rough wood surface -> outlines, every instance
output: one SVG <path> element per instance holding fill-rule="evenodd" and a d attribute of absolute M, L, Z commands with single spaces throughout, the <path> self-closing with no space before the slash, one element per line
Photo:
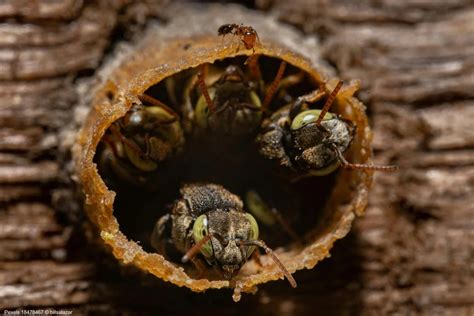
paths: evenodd
<path fill-rule="evenodd" d="M 351 235 L 337 244 L 332 255 L 314 270 L 296 273 L 300 286 L 293 291 L 283 282 L 262 287 L 255 296 L 244 296 L 240 303 L 234 304 L 227 293 L 194 294 L 117 266 L 108 254 L 86 236 L 87 228 L 69 176 L 69 137 L 65 132 L 67 125 L 73 125 L 78 94 L 77 79 L 90 76 L 116 42 L 123 39 L 124 31 L 138 34 L 147 16 L 161 17 L 162 3 L 149 1 L 90 1 L 60 0 L 37 2 L 11 0 L 0 3 L 0 195 L 0 309 L 52 307 L 72 310 L 76 313 L 141 314 L 163 312 L 167 314 L 193 313 L 234 315 L 243 313 L 311 315 L 315 313 L 341 315 L 355 314 L 374 315 L 474 315 L 474 135 L 472 124 L 474 120 L 474 6 L 470 0 L 440 1 L 323 1 L 256 1 L 257 5 L 308 33 L 318 33 L 327 59 L 336 67 L 343 79 L 361 78 L 363 86 L 360 96 L 368 105 L 374 127 L 376 156 L 379 163 L 396 162 L 402 167 L 398 174 L 377 174 L 366 216 L 358 220 Z"/>

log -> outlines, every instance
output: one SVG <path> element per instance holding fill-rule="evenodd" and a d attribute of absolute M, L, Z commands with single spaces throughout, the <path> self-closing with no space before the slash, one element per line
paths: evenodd
<path fill-rule="evenodd" d="M 111 52 L 122 42 L 130 42 L 142 33 L 146 23 L 154 19 L 172 19 L 166 12 L 165 1 L 59 0 L 40 2 L 7 0 L 0 4 L 0 201 L 0 309 L 43 309 L 69 310 L 76 314 L 100 313 L 113 314 L 187 314 L 191 313 L 229 315 L 248 313 L 287 315 L 345 315 L 349 314 L 374 315 L 474 315 L 474 131 L 474 41 L 474 6 L 470 0 L 438 1 L 327 1 L 294 0 L 255 1 L 254 9 L 278 16 L 282 22 L 292 24 L 305 33 L 319 36 L 323 54 L 344 80 L 360 78 L 363 86 L 358 96 L 367 104 L 374 131 L 375 162 L 400 164 L 400 172 L 393 174 L 377 174 L 366 214 L 357 220 L 350 235 L 337 243 L 330 258 L 325 260 L 313 270 L 295 273 L 300 287 L 292 289 L 283 281 L 264 286 L 254 295 L 245 295 L 238 304 L 232 302 L 229 291 L 198 294 L 173 286 L 129 268 L 119 266 L 110 254 L 90 236 L 91 229 L 81 209 L 82 200 L 74 184 L 69 152 L 79 119 L 86 109 L 80 102 L 84 94 L 83 81 L 93 82 L 94 71 L 112 56 Z"/>

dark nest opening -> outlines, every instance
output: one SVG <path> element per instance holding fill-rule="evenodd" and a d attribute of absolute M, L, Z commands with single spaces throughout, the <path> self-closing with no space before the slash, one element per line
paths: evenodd
<path fill-rule="evenodd" d="M 259 153 L 255 140 L 258 130 L 244 137 L 234 138 L 223 135 L 196 132 L 194 128 L 185 132 L 185 145 L 179 153 L 160 163 L 156 171 L 146 173 L 130 172 L 144 180 L 140 184 L 120 176 L 109 163 L 102 161 L 101 155 L 107 145 L 102 141 L 93 160 L 99 165 L 99 172 L 109 188 L 117 193 L 114 203 L 114 214 L 120 225 L 120 229 L 128 238 L 138 242 L 147 252 L 155 252 L 150 243 L 150 237 L 156 222 L 163 215 L 170 212 L 173 202 L 180 198 L 180 188 L 185 184 L 194 182 L 219 184 L 240 197 L 244 203 L 244 209 L 248 211 L 245 195 L 250 191 L 256 191 L 269 207 L 276 209 L 305 244 L 305 234 L 320 226 L 324 207 L 335 181 L 335 172 L 327 176 L 306 178 L 292 183 L 281 171 L 281 167 L 275 162 L 264 159 Z M 189 80 L 198 73 L 199 68 L 185 70 L 148 88 L 145 94 L 159 100 L 173 109 L 183 119 L 182 105 L 185 97 L 184 92 Z M 297 97 L 319 88 L 310 75 L 295 66 L 287 65 L 285 76 L 301 74 L 302 80 L 298 83 L 289 87 L 284 95 L 277 93 L 264 116 L 268 117 L 271 113 L 288 104 Z M 296 241 L 278 223 L 269 227 L 259 223 L 260 237 L 272 248 L 289 246 Z M 263 80 L 267 87 L 273 81 L 282 60 L 272 57 L 260 56 L 259 65 Z M 249 70 L 245 62 L 248 57 L 240 56 L 217 61 L 212 65 L 223 71 L 228 65 L 236 65 L 248 74 Z M 167 259 L 179 264 L 182 254 L 168 252 Z M 122 165 L 134 169 L 131 164 L 118 156 L 107 159 L 118 159 Z M 191 91 L 190 98 L 192 104 L 196 104 L 199 96 Z M 322 108 L 325 98 L 312 105 L 312 108 Z M 173 83 L 174 89 L 169 88 L 169 78 Z M 260 92 L 259 97 L 263 100 L 264 96 Z"/>

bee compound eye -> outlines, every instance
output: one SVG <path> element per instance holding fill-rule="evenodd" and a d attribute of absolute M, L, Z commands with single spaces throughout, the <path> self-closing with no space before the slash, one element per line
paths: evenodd
<path fill-rule="evenodd" d="M 193 235 L 194 241 L 196 244 L 200 242 L 204 237 L 208 235 L 208 223 L 207 216 L 205 215 L 200 215 L 195 221 L 193 225 Z M 213 251 L 211 243 L 211 241 L 207 241 L 200 250 L 203 255 L 207 257 L 209 257 L 213 255 Z"/>
<path fill-rule="evenodd" d="M 211 113 L 210 109 L 206 101 L 205 97 L 202 94 L 198 99 L 195 112 L 195 117 L 196 123 L 200 128 L 204 129 L 208 127 L 208 120 Z M 210 97 L 213 98 L 214 96 L 214 92 L 212 89 L 210 92 Z"/>
<path fill-rule="evenodd" d="M 258 240 L 259 236 L 259 229 L 258 224 L 254 217 L 249 213 L 245 213 L 245 216 L 249 222 L 250 226 L 250 229 L 248 233 L 248 236 L 242 236 L 237 240 L 237 244 L 243 243 L 243 244 L 247 241 L 251 241 Z M 244 246 L 244 249 L 246 258 L 249 258 L 255 250 L 257 248 L 254 246 Z"/>
<path fill-rule="evenodd" d="M 259 227 L 257 222 L 253 216 L 251 214 L 247 213 L 245 214 L 250 224 L 250 227 L 249 240 L 257 240 L 259 237 Z"/>
<path fill-rule="evenodd" d="M 296 116 L 291 123 L 291 130 L 297 130 L 309 124 L 317 122 L 316 121 L 321 114 L 321 110 L 316 109 L 314 110 L 307 110 L 302 112 L 297 115 Z M 332 119 L 334 117 L 332 113 L 327 112 L 324 117 L 323 120 L 324 121 Z"/>

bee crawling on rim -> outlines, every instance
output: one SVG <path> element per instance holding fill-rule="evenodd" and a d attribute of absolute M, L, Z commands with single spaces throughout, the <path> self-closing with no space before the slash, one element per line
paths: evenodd
<path fill-rule="evenodd" d="M 356 126 L 350 121 L 342 118 L 336 114 L 328 112 L 343 84 L 339 80 L 334 89 L 328 95 L 322 87 L 298 98 L 290 104 L 279 109 L 262 123 L 262 130 L 256 140 L 261 154 L 268 159 L 279 161 L 279 164 L 293 171 L 296 176 L 295 180 L 309 176 L 324 176 L 334 171 L 339 167 L 346 169 L 360 169 L 384 171 L 396 171 L 398 166 L 382 166 L 352 163 L 348 162 L 343 154 L 350 146 L 354 137 Z M 322 100 L 327 95 L 322 109 L 310 109 L 308 105 Z"/>
<path fill-rule="evenodd" d="M 258 224 L 254 217 L 243 210 L 243 203 L 240 198 L 219 185 L 213 184 L 188 184 L 180 189 L 181 197 L 173 205 L 171 214 L 166 214 L 157 221 L 151 237 L 151 245 L 160 253 L 166 255 L 167 245 L 172 244 L 180 252 L 184 254 L 181 259 L 184 264 L 190 261 L 194 264 L 200 274 L 204 273 L 207 265 L 216 268 L 224 278 L 229 279 L 237 275 L 244 263 L 253 255 L 257 255 L 255 248 L 260 246 L 273 259 L 293 287 L 297 287 L 295 280 L 271 249 L 259 238 L 259 229 Z M 172 232 L 167 237 L 167 231 Z"/>
<path fill-rule="evenodd" d="M 218 28 L 218 36 L 222 36 L 223 38 L 228 34 L 232 34 L 235 36 L 239 36 L 241 41 L 244 45 L 246 49 L 252 49 L 255 54 L 255 46 L 257 42 L 260 42 L 257 31 L 251 26 L 245 26 L 242 24 L 236 24 L 224 24 Z"/>

